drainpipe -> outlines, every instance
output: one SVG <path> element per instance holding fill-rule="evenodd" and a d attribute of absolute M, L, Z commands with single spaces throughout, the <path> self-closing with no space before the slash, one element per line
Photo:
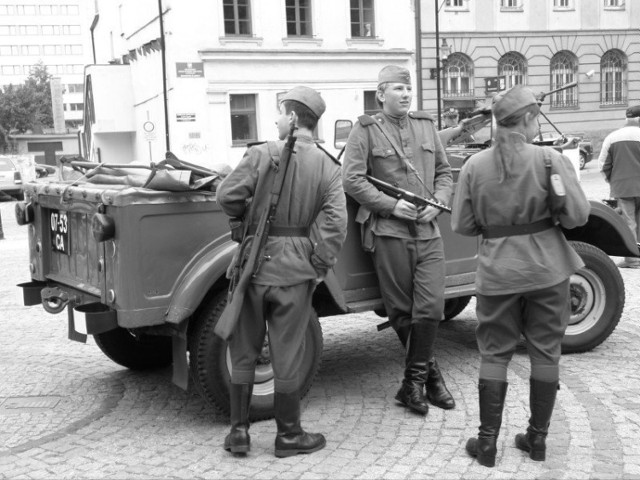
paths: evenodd
<path fill-rule="evenodd" d="M 159 16 L 160 34 L 162 69 L 163 93 L 164 112 L 165 120 L 165 137 L 166 151 L 170 153 L 169 119 L 168 112 L 167 84 L 166 63 L 165 36 L 164 30 L 163 15 L 162 0 L 158 0 Z"/>
<path fill-rule="evenodd" d="M 99 20 L 99 14 L 96 13 L 90 27 L 91 37 L 92 50 L 93 58 L 93 64 L 96 64 L 96 57 L 95 44 L 94 31 L 96 27 Z"/>
<path fill-rule="evenodd" d="M 421 37 L 421 0 L 414 0 L 415 12 L 415 47 L 417 87 L 417 110 L 423 110 L 423 96 L 422 73 L 422 60 Z"/>

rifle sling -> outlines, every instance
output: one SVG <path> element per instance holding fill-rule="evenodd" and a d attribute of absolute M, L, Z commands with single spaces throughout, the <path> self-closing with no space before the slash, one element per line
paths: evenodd
<path fill-rule="evenodd" d="M 309 237 L 310 233 L 310 227 L 283 226 L 271 225 L 269 229 L 268 235 L 275 237 Z M 248 227 L 247 234 L 249 236 L 255 235 L 257 230 L 257 224 L 253 224 Z"/>
<path fill-rule="evenodd" d="M 529 224 L 507 225 L 488 226 L 482 227 L 482 233 L 483 239 L 487 239 L 504 237 L 537 233 L 546 230 L 553 228 L 555 226 L 551 218 L 546 218 Z"/>

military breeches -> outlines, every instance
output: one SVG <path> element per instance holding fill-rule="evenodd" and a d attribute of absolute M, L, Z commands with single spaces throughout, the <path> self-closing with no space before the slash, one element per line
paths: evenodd
<path fill-rule="evenodd" d="M 253 383 L 255 379 L 255 371 L 256 363 L 263 350 L 266 332 L 268 336 L 270 357 L 275 379 L 275 390 L 282 393 L 290 393 L 299 388 L 298 370 L 304 351 L 304 342 L 311 311 L 311 298 L 316 285 L 311 281 L 291 286 L 268 286 L 251 284 L 246 293 L 238 324 L 229 343 L 232 366 L 231 383 Z"/>
<path fill-rule="evenodd" d="M 397 329 L 417 322 L 432 321 L 438 322 L 443 319 L 444 308 L 445 265 L 442 238 L 426 240 L 412 240 L 390 237 L 375 237 L 376 246 L 373 259 L 385 308 L 392 326 Z"/>
<path fill-rule="evenodd" d="M 531 377 L 538 380 L 550 382 L 559 380 L 559 363 L 561 352 L 561 342 L 568 324 L 570 315 L 569 279 L 554 286 L 536 291 L 504 295 L 489 296 L 477 294 L 476 307 L 478 322 L 476 336 L 481 357 L 480 378 L 507 381 L 507 367 L 519 342 L 521 334 L 525 337 L 528 354 L 531 362 Z"/>

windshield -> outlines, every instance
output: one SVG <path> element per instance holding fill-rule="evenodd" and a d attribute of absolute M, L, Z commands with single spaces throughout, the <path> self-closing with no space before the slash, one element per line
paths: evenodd
<path fill-rule="evenodd" d="M 0 159 L 0 171 L 10 171 L 14 170 L 14 166 L 12 162 L 10 160 L 6 159 Z"/>

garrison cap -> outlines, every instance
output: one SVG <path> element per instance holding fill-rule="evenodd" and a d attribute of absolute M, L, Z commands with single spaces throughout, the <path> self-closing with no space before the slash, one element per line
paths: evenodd
<path fill-rule="evenodd" d="M 539 102 L 532 90 L 517 84 L 516 86 L 498 93 L 493 99 L 492 106 L 493 115 L 495 116 L 496 121 L 500 121 L 521 109 L 534 104 L 539 104 Z"/>
<path fill-rule="evenodd" d="M 636 105 L 636 106 L 629 107 L 626 111 L 626 118 L 633 118 L 640 117 L 640 105 Z"/>
<path fill-rule="evenodd" d="M 392 83 L 396 83 L 411 84 L 411 79 L 409 70 L 405 68 L 394 65 L 387 65 L 380 70 L 378 77 L 378 85 L 389 82 Z"/>
<path fill-rule="evenodd" d="M 320 118 L 326 109 L 326 104 L 318 92 L 306 86 L 296 86 L 287 92 L 281 100 L 281 103 L 286 100 L 291 100 L 299 102 L 307 107 L 315 114 L 317 118 Z"/>

